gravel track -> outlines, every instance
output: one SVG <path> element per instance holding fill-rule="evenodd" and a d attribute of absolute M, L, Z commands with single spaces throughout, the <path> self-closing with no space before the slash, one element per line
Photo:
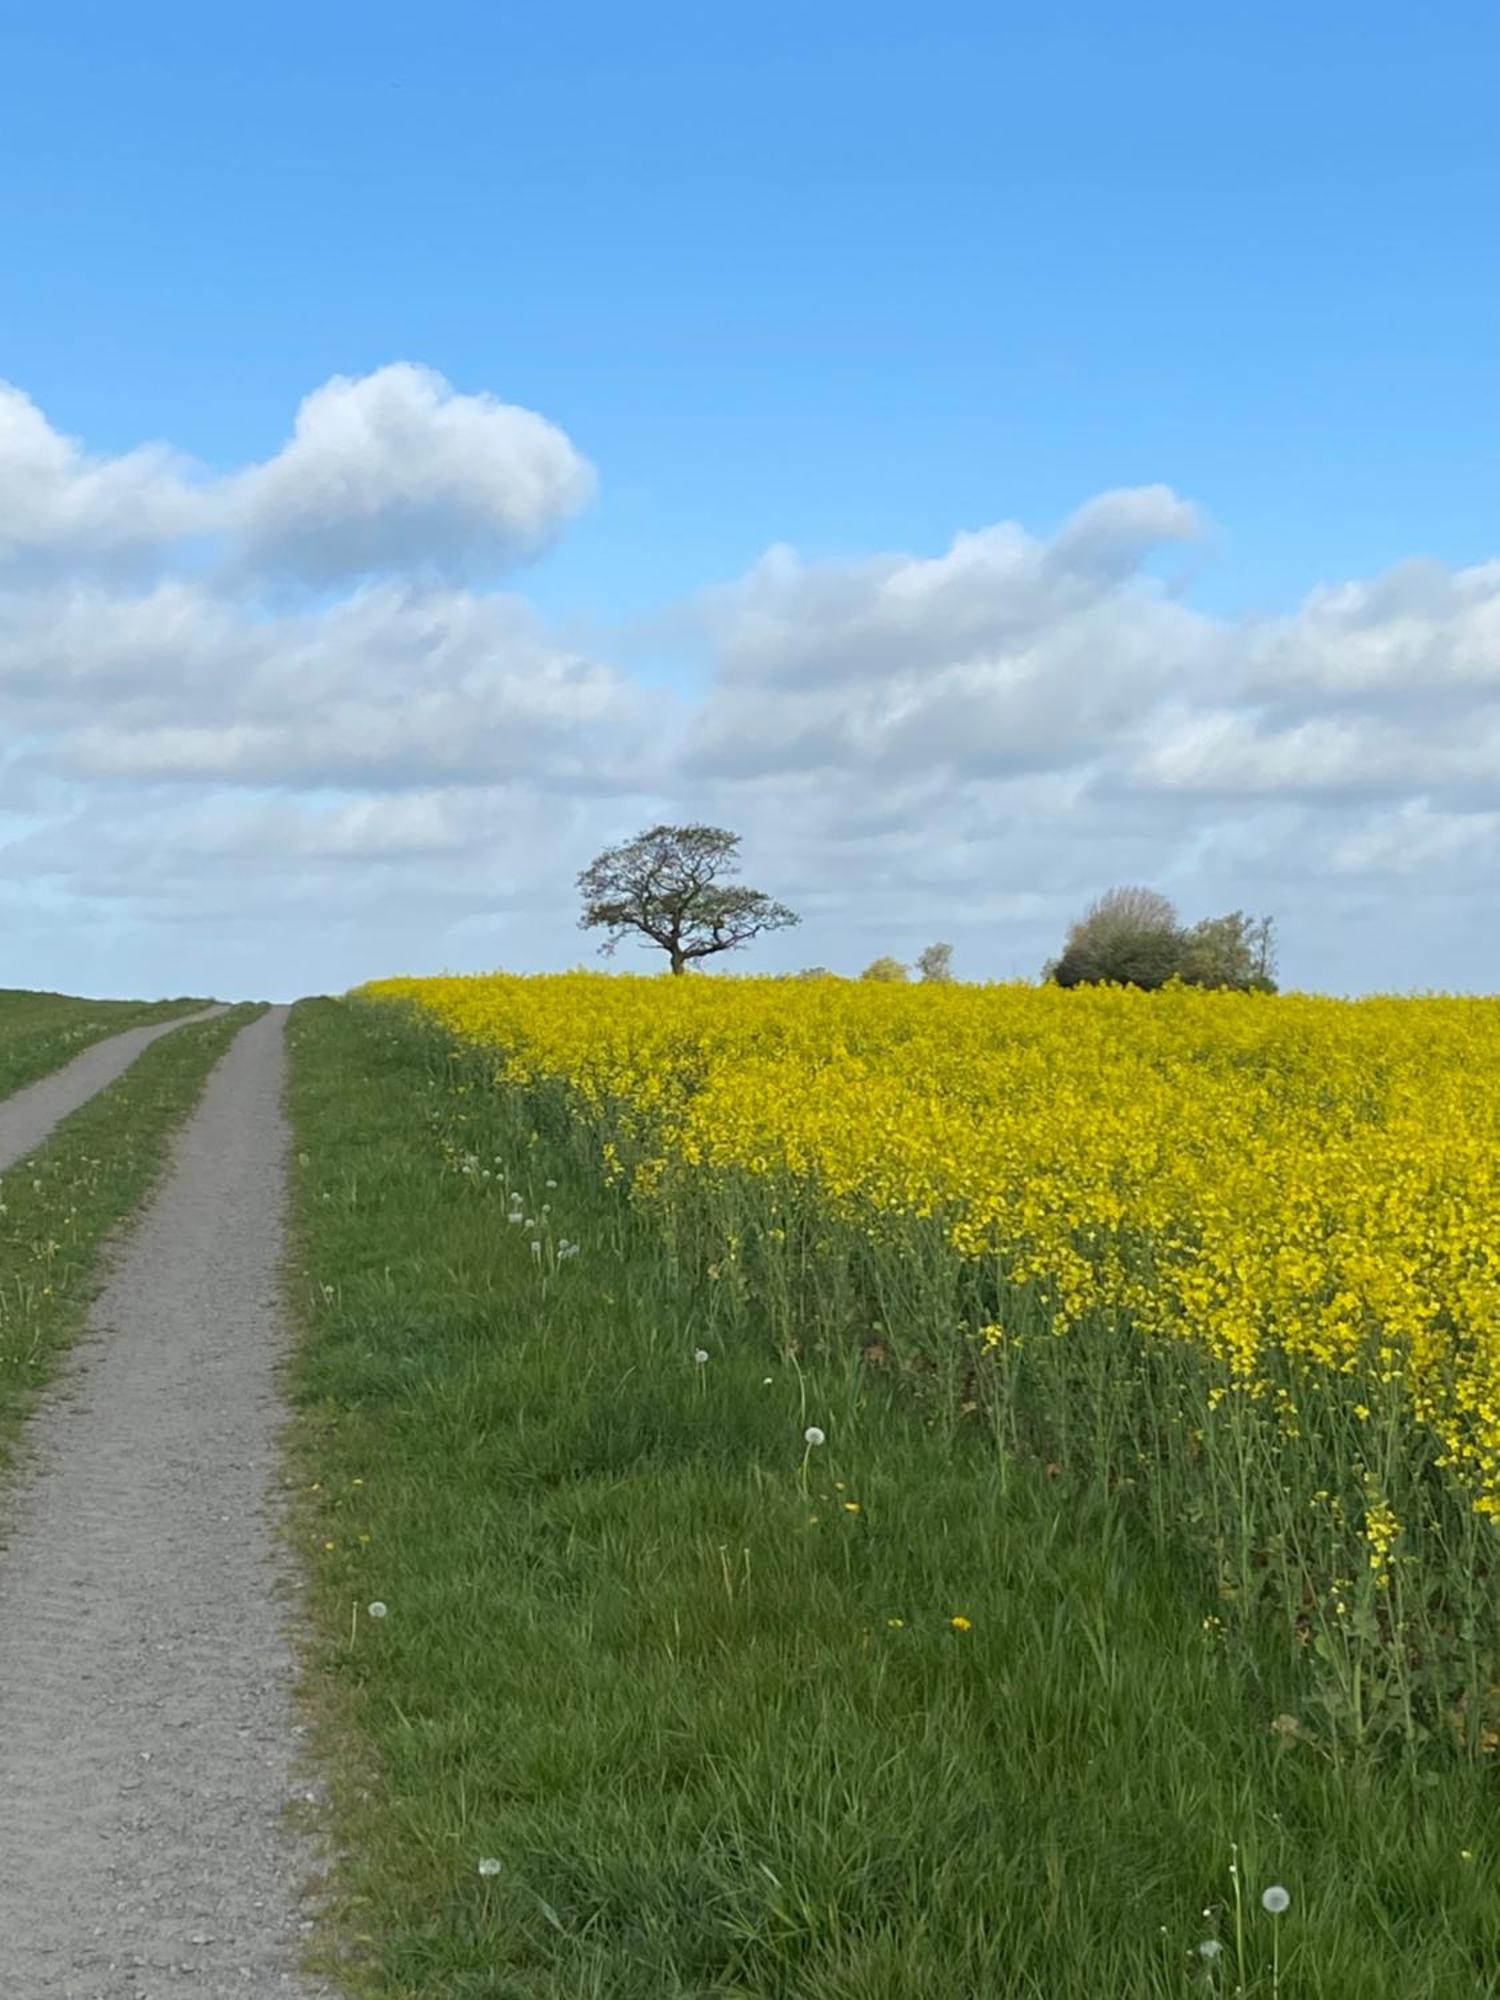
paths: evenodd
<path fill-rule="evenodd" d="M 27 1433 L 36 1461 L 12 1505 L 0 1561 L 0 1990 L 8 2000 L 261 2000 L 325 1992 L 295 1972 L 304 1916 L 298 1897 L 314 1859 L 284 1815 L 300 1792 L 285 1567 L 276 1542 L 277 1433 L 282 1417 L 273 1374 L 285 1340 L 279 1298 L 288 1140 L 282 1109 L 285 1008 L 244 1028 L 210 1078 L 199 1106 L 175 1144 L 170 1174 L 118 1254 L 63 1387 L 35 1415 Z"/>
<path fill-rule="evenodd" d="M 121 1076 L 149 1044 L 189 1022 L 211 1019 L 228 1011 L 224 1005 L 215 1005 L 194 1014 L 176 1017 L 168 1021 L 128 1030 L 93 1044 L 60 1069 L 24 1087 L 0 1101 L 0 1173 L 7 1170 L 43 1143 L 56 1124 Z"/>

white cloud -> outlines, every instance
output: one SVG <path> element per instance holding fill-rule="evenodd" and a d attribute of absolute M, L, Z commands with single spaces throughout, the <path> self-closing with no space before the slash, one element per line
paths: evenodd
<path fill-rule="evenodd" d="M 444 576 L 490 576 L 539 550 L 593 496 L 594 473 L 562 431 L 537 414 L 486 395 L 458 394 L 432 369 L 399 362 L 359 379 L 337 376 L 307 397 L 297 412 L 293 436 L 274 457 L 231 480 L 223 494 L 226 525 L 241 558 L 251 569 L 284 571 L 317 585 L 334 584 L 393 569 L 434 571 Z"/>
<path fill-rule="evenodd" d="M 1484 856 L 1492 867 L 1500 841 L 1500 811 L 1454 812 L 1435 811 L 1425 798 L 1409 800 L 1394 809 L 1376 813 L 1341 838 L 1332 849 L 1331 864 L 1336 872 L 1349 875 L 1387 874 L 1409 877 L 1458 860 Z"/>
<path fill-rule="evenodd" d="M 290 440 L 266 462 L 212 480 L 162 445 L 148 445 L 116 457 L 94 456 L 56 430 L 25 393 L 0 381 L 0 572 L 40 574 L 44 565 L 69 564 L 75 574 L 149 555 L 159 562 L 186 541 L 218 546 L 252 588 L 286 576 L 324 589 L 380 573 L 491 578 L 539 551 L 594 494 L 593 470 L 562 431 L 539 415 L 486 394 L 460 395 L 434 370 L 397 362 L 361 378 L 335 377 L 302 400 Z"/>
<path fill-rule="evenodd" d="M 1457 789 L 1500 782 L 1500 706 L 1473 704 L 1458 717 L 1440 710 L 1416 723 L 1399 723 L 1383 712 L 1354 712 L 1347 706 L 1294 721 L 1268 721 L 1251 712 L 1221 709 L 1182 713 L 1161 722 L 1150 743 L 1129 767 L 1128 779 L 1143 789 L 1234 797 L 1240 795 L 1319 796 L 1396 794 L 1435 785 Z"/>
<path fill-rule="evenodd" d="M 1294 980 L 1398 983 L 1410 910 L 1421 907 L 1422 953 L 1406 983 L 1498 983 L 1487 909 L 1500 828 L 1500 561 L 1454 570 L 1428 560 L 1316 590 L 1290 617 L 1237 624 L 1199 612 L 1152 575 L 1157 556 L 1203 532 L 1194 507 L 1160 485 L 1098 495 L 1048 537 L 1006 521 L 957 535 L 946 549 L 812 563 L 784 546 L 671 616 L 700 649 L 705 679 L 694 697 L 664 695 L 555 631 L 493 577 L 558 531 L 593 481 L 572 443 L 543 419 L 404 364 L 317 389 L 302 405 L 291 442 L 263 463 L 209 478 L 161 446 L 101 459 L 58 433 L 20 392 L 0 388 L 0 875 L 17 979 L 117 989 L 334 986 L 400 966 L 574 963 L 590 950 L 574 929 L 573 874 L 597 847 L 659 817 L 704 817 L 744 832 L 748 877 L 804 911 L 804 929 L 766 944 L 758 964 L 859 963 L 951 935 L 969 973 L 1034 972 L 1077 907 L 1114 880 L 1153 880 L 1191 913 L 1242 905 L 1278 915 Z"/>
<path fill-rule="evenodd" d="M 111 561 L 134 558 L 190 534 L 201 517 L 202 489 L 191 483 L 188 463 L 161 445 L 149 445 L 116 457 L 89 456 L 77 441 L 56 431 L 28 395 L 0 380 L 0 577 L 25 565 Z"/>
<path fill-rule="evenodd" d="M 1163 693 L 1204 668 L 1220 637 L 1208 622 L 1170 599 L 1140 571 L 1152 549 L 1198 533 L 1197 513 L 1163 487 L 1104 494 L 1074 515 L 1051 542 L 1033 538 L 1013 522 L 962 535 L 938 558 L 885 556 L 864 563 L 803 565 L 790 550 L 775 549 L 739 584 L 706 597 L 701 614 L 722 662 L 719 686 L 700 717 L 691 754 L 694 764 L 732 777 L 781 768 L 934 769 L 995 776 L 1074 761 L 1133 729 Z"/>
<path fill-rule="evenodd" d="M 1248 635 L 1244 682 L 1249 693 L 1297 699 L 1313 695 L 1360 698 L 1404 696 L 1428 701 L 1500 689 L 1500 559 L 1456 571 L 1427 558 L 1405 562 L 1373 580 L 1347 582 L 1315 590 L 1293 617 L 1269 623 Z"/>
<path fill-rule="evenodd" d="M 1407 918 L 1379 927 L 1385 881 L 1417 876 L 1455 898 L 1496 850 L 1489 808 L 1500 784 L 1500 563 L 1454 572 L 1429 563 L 1403 565 L 1382 579 L 1317 589 L 1292 617 L 1239 624 L 1200 615 L 1156 584 L 1146 566 L 1155 547 L 1198 532 L 1198 516 L 1162 488 L 1091 501 L 1048 542 L 1007 524 L 959 538 L 945 555 L 810 565 L 781 548 L 699 609 L 716 645 L 717 676 L 697 716 L 678 782 L 696 806 L 750 829 L 780 892 L 818 899 L 829 921 L 858 940 L 849 961 L 884 947 L 911 954 L 934 928 L 957 932 L 962 953 L 994 970 L 1035 970 L 1079 905 L 1115 880 L 1153 880 L 1192 913 L 1244 905 L 1279 915 L 1293 978 L 1345 986 L 1390 978 Z M 1443 932 L 1432 919 L 1407 982 L 1498 983 L 1500 962 L 1480 925 Z M 808 952 L 804 935 L 778 949 Z"/>
<path fill-rule="evenodd" d="M 1023 651 L 1028 641 L 1114 598 L 1153 548 L 1191 538 L 1201 530 L 1196 510 L 1163 487 L 1102 494 L 1072 517 L 1049 544 L 1010 522 L 958 534 L 942 556 L 885 555 L 854 563 L 805 565 L 790 548 L 774 547 L 740 583 L 704 595 L 702 617 L 717 642 L 726 678 L 776 685 L 836 684 L 986 662 Z"/>
<path fill-rule="evenodd" d="M 93 586 L 0 597 L 0 714 L 16 737 L 47 731 L 48 757 L 58 769 L 86 776 L 271 784 L 333 784 L 355 780 L 387 790 L 433 778 L 502 780 L 523 775 L 532 783 L 587 787 L 607 783 L 622 758 L 635 756 L 649 701 L 619 673 L 556 642 L 517 598 L 381 584 L 317 611 L 279 617 L 254 613 L 197 583 L 173 580 L 139 595 L 113 594 Z"/>
<path fill-rule="evenodd" d="M 1161 483 L 1145 487 L 1115 490 L 1100 495 L 1077 510 L 1046 549 L 1046 560 L 1050 567 L 1119 582 L 1133 576 L 1146 556 L 1159 547 L 1200 539 L 1206 528 L 1199 510 Z"/>

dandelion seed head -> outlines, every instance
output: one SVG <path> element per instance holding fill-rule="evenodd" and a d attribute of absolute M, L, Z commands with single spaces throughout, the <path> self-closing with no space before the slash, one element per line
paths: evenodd
<path fill-rule="evenodd" d="M 818 1447 L 824 1445 L 826 1441 L 826 1435 L 823 1429 L 814 1425 L 808 1427 L 804 1433 L 805 1443 L 811 1447 Z"/>
<path fill-rule="evenodd" d="M 367 1615 L 372 1619 L 377 1620 L 384 1619 L 388 1614 L 388 1607 L 384 1602 L 376 1600 L 370 1603 L 367 1608 Z"/>
<path fill-rule="evenodd" d="M 694 1361 L 701 1366 L 707 1363 L 710 1357 L 708 1351 L 702 1348 L 699 1348 L 694 1351 Z"/>
<path fill-rule="evenodd" d="M 1278 1915 L 1286 1911 L 1290 1905 L 1291 1897 L 1286 1888 L 1280 1885 L 1272 1885 L 1264 1891 L 1261 1900 L 1264 1908 L 1269 1914 Z"/>
<path fill-rule="evenodd" d="M 478 1873 L 483 1877 L 490 1878 L 498 1876 L 502 1871 L 502 1863 L 498 1858 L 490 1857 L 480 1858 L 477 1864 Z"/>

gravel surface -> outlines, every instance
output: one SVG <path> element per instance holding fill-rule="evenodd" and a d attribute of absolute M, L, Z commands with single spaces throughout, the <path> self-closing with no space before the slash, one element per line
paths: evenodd
<path fill-rule="evenodd" d="M 207 1020 L 228 1011 L 219 1005 L 161 1023 L 128 1030 L 92 1045 L 59 1070 L 32 1083 L 0 1101 L 0 1173 L 40 1146 L 58 1122 L 117 1079 L 150 1043 L 190 1021 Z"/>
<path fill-rule="evenodd" d="M 212 2000 L 323 1993 L 294 1970 L 306 1914 L 298 1900 L 315 1860 L 284 1814 L 309 1784 L 299 1773 L 285 1567 L 276 1544 L 277 1431 L 282 1418 L 273 1373 L 285 1340 L 278 1294 L 288 1139 L 281 1107 L 286 1009 L 274 1009 L 238 1035 L 176 1145 L 170 1175 L 119 1253 L 68 1376 L 28 1427 L 36 1461 L 9 1506 L 0 1564 L 0 1990 L 8 2000 Z"/>

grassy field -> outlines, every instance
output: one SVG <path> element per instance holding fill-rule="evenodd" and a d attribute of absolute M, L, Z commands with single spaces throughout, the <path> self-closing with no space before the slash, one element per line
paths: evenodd
<path fill-rule="evenodd" d="M 0 1472 L 8 1462 L 25 1409 L 80 1326 L 96 1288 L 100 1253 L 111 1232 L 140 1206 L 164 1162 L 171 1135 L 192 1108 L 209 1071 L 240 1027 L 260 1010 L 242 1006 L 217 1019 L 180 1028 L 149 1046 L 123 1076 L 65 1120 L 41 1149 L 0 1177 Z M 102 1017 L 123 1028 L 160 1015 L 122 1005 L 122 1015 Z M 29 1043 L 34 1052 L 44 1046 L 42 1029 Z M 6 1045 L 0 1040 L 0 1070 L 6 1062 Z M 18 1006 L 18 1018 L 35 1011 Z"/>
<path fill-rule="evenodd" d="M 345 1854 L 328 1949 L 356 1993 L 388 2000 L 664 2000 L 736 1995 L 785 2000 L 1236 1994 L 1359 2000 L 1467 2000 L 1500 1993 L 1500 1869 L 1493 1765 L 1445 1742 L 1350 1732 L 1320 1706 L 1327 1662 L 1268 1621 L 1234 1620 L 1233 1585 L 1202 1550 L 1202 1523 L 1174 1520 L 1077 1458 L 1018 1451 L 935 1370 L 890 1368 L 880 1343 L 789 1339 L 777 1301 L 743 1293 L 726 1317 L 721 1272 L 697 1270 L 649 1208 L 630 1201 L 545 1086 L 492 1088 L 493 1063 L 386 1009 L 319 1001 L 293 1014 L 299 1272 L 307 1326 L 295 1377 L 301 1515 L 319 1633 L 309 1675 Z M 1262 1908 L 1269 1887 L 1290 1892 L 1284 1915 Z"/>
<path fill-rule="evenodd" d="M 165 1020 L 204 1004 L 187 998 L 155 1002 L 103 1001 L 4 988 L 0 993 L 0 1099 L 63 1065 L 92 1043 L 129 1028 Z"/>

